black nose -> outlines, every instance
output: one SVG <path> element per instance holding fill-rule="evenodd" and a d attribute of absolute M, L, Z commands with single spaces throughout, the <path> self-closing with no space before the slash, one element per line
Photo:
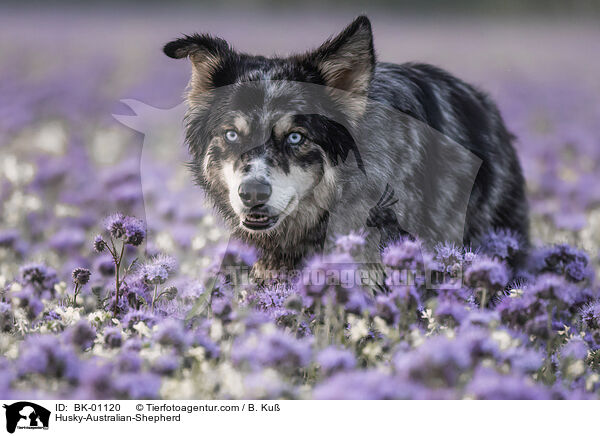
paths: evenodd
<path fill-rule="evenodd" d="M 248 207 L 252 207 L 265 204 L 268 200 L 271 194 L 271 185 L 265 182 L 254 179 L 242 182 L 239 187 L 238 193 L 244 205 Z"/>

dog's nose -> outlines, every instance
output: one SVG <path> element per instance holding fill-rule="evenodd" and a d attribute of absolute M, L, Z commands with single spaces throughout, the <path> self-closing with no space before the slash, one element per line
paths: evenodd
<path fill-rule="evenodd" d="M 245 181 L 240 184 L 238 191 L 239 196 L 246 207 L 252 207 L 265 204 L 268 200 L 271 194 L 271 184 L 255 179 L 250 179 L 252 180 Z"/>

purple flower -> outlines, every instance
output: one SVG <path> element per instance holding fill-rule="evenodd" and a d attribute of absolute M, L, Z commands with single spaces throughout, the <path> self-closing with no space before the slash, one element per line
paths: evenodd
<path fill-rule="evenodd" d="M 11 392 L 11 385 L 15 377 L 15 373 L 9 361 L 1 357 L 0 358 L 0 398 L 8 400 L 13 398 L 13 392 Z"/>
<path fill-rule="evenodd" d="M 356 287 L 357 271 L 357 266 L 352 257 L 347 253 L 335 253 L 321 258 L 317 257 L 310 259 L 302 272 L 300 281 L 297 284 L 297 291 L 302 297 L 306 306 L 309 307 L 315 304 L 323 304 L 334 301 L 340 304 L 344 304 L 348 302 L 351 293 L 358 292 L 360 288 Z"/>
<path fill-rule="evenodd" d="M 524 325 L 523 329 L 527 334 L 532 335 L 542 340 L 547 340 L 554 331 L 554 325 L 548 325 L 548 314 L 541 314 L 527 320 Z"/>
<path fill-rule="evenodd" d="M 50 240 L 49 244 L 53 249 L 61 253 L 76 252 L 85 244 L 85 233 L 83 230 L 75 228 L 67 228 L 59 230 Z"/>
<path fill-rule="evenodd" d="M 70 327 L 66 330 L 64 334 L 66 339 L 74 345 L 83 351 L 84 350 L 91 347 L 96 337 L 96 331 L 88 322 L 84 320 L 80 320 L 74 325 Z"/>
<path fill-rule="evenodd" d="M 441 298 L 437 300 L 437 304 L 434 310 L 434 315 L 441 320 L 444 325 L 451 321 L 451 326 L 456 325 L 460 325 L 465 318 L 469 315 L 465 304 L 453 299 Z"/>
<path fill-rule="evenodd" d="M 124 215 L 120 213 L 116 213 L 107 217 L 104 224 L 106 229 L 110 234 L 113 238 L 118 239 L 122 238 L 125 234 L 124 223 L 125 218 Z"/>
<path fill-rule="evenodd" d="M 348 300 L 345 304 L 345 310 L 349 313 L 360 315 L 367 311 L 372 311 L 374 304 L 374 300 L 366 291 L 361 289 L 350 293 Z"/>
<path fill-rule="evenodd" d="M 30 284 L 37 292 L 39 297 L 44 293 L 49 293 L 52 297 L 54 294 L 54 286 L 59 282 L 55 270 L 42 264 L 29 264 L 20 268 L 20 273 L 23 284 Z"/>
<path fill-rule="evenodd" d="M 407 269 L 411 270 L 418 269 L 421 264 L 422 266 L 422 248 L 420 242 L 409 239 L 404 239 L 386 247 L 382 255 L 383 263 L 389 267 L 396 269 Z"/>
<path fill-rule="evenodd" d="M 145 227 L 142 221 L 134 217 L 126 216 L 120 213 L 117 213 L 110 216 L 105 219 L 105 227 L 112 237 L 116 239 L 123 239 L 124 243 L 129 245 L 136 246 L 141 245 L 146 235 Z"/>
<path fill-rule="evenodd" d="M 101 235 L 97 235 L 94 240 L 93 245 L 95 251 L 99 253 L 100 253 L 106 250 L 107 246 L 106 242 L 105 241 Z"/>
<path fill-rule="evenodd" d="M 394 359 L 394 365 L 398 374 L 407 380 L 416 381 L 428 386 L 436 388 L 456 386 L 462 374 L 466 373 L 476 362 L 485 357 L 496 358 L 498 353 L 497 346 L 489 337 L 487 332 L 479 330 L 469 330 L 452 339 L 441 336 L 431 337 L 415 350 L 407 352 L 399 352 Z"/>
<path fill-rule="evenodd" d="M 206 357 L 215 359 L 219 357 L 220 353 L 220 349 L 219 345 L 214 342 L 208 335 L 208 334 L 202 331 L 196 331 L 191 334 L 191 345 L 196 346 L 202 347 L 204 349 Z"/>
<path fill-rule="evenodd" d="M 502 354 L 502 358 L 510 364 L 512 373 L 517 374 L 532 374 L 537 372 L 542 366 L 544 362 L 544 354 L 535 350 L 523 347 L 517 348 L 510 348 Z"/>
<path fill-rule="evenodd" d="M 170 256 L 159 254 L 141 266 L 139 270 L 140 275 L 147 284 L 164 284 L 169 277 L 169 274 L 175 269 L 176 263 L 175 259 Z"/>
<path fill-rule="evenodd" d="M 90 361 L 82 366 L 79 376 L 79 380 L 80 386 L 73 396 L 74 398 L 91 400 L 96 399 L 114 399 L 116 396 L 113 385 L 114 380 L 113 367 L 112 363 L 100 363 L 96 361 Z"/>
<path fill-rule="evenodd" d="M 156 323 L 156 319 L 154 315 L 148 312 L 140 310 L 132 310 L 127 313 L 123 319 L 123 326 L 132 329 L 136 323 L 142 322 L 151 327 Z"/>
<path fill-rule="evenodd" d="M 496 260 L 488 259 L 483 257 L 479 257 L 467 268 L 465 278 L 466 282 L 472 287 L 486 287 L 491 289 L 497 291 L 503 288 L 507 285 L 509 279 L 506 266 L 502 263 Z"/>
<path fill-rule="evenodd" d="M 70 348 L 62 345 L 57 337 L 53 335 L 35 335 L 27 337 L 21 345 L 21 349 L 17 362 L 17 367 L 20 375 L 35 374 L 45 375 L 50 377 L 63 378 L 70 380 L 76 380 L 79 372 L 79 361 L 76 355 Z"/>
<path fill-rule="evenodd" d="M 104 342 L 108 348 L 119 348 L 122 344 L 123 340 L 122 333 L 120 329 L 116 327 L 108 327 L 104 329 Z"/>
<path fill-rule="evenodd" d="M 126 288 L 126 297 L 129 304 L 131 308 L 138 310 L 140 305 L 145 302 L 145 304 L 150 304 L 153 297 L 152 293 L 152 289 L 141 277 L 137 277 L 134 279 L 128 280 Z"/>
<path fill-rule="evenodd" d="M 582 338 L 578 337 L 572 337 L 560 350 L 560 354 L 561 358 L 566 359 L 576 359 L 583 360 L 587 358 L 588 354 L 588 347 L 586 343 Z"/>
<path fill-rule="evenodd" d="M 184 349 L 189 344 L 189 338 L 181 322 L 173 319 L 168 319 L 160 323 L 157 330 L 153 337 L 156 342 L 164 346 L 172 346 L 180 350 Z"/>
<path fill-rule="evenodd" d="M 129 294 L 127 286 L 122 284 L 120 291 L 120 298 L 117 304 L 115 288 L 110 289 L 108 297 L 108 301 L 105 303 L 104 308 L 107 311 L 114 313 L 118 313 L 118 316 L 122 317 L 129 312 L 130 307 L 128 303 L 129 303 Z M 127 318 L 123 318 L 124 321 Z"/>
<path fill-rule="evenodd" d="M 28 244 L 22 239 L 18 231 L 13 229 L 8 229 L 10 230 L 0 231 L 0 249 L 11 250 L 17 257 L 22 258 L 26 253 L 28 248 Z M 2 196 L 0 193 L 0 200 Z"/>
<path fill-rule="evenodd" d="M 473 378 L 468 384 L 465 389 L 467 395 L 475 397 L 476 399 L 495 400 L 543 400 L 552 398 L 551 392 L 542 385 L 536 385 L 530 378 L 516 375 L 504 375 L 487 368 L 480 368 L 475 374 Z"/>
<path fill-rule="evenodd" d="M 580 291 L 572 284 L 565 281 L 562 277 L 549 274 L 545 274 L 538 277 L 536 281 L 526 292 L 530 292 L 537 297 L 552 302 L 561 302 L 565 305 L 569 306 L 575 303 L 577 299 L 577 295 Z"/>
<path fill-rule="evenodd" d="M 473 308 L 467 314 L 465 318 L 462 322 L 461 329 L 467 329 L 475 327 L 486 327 L 493 326 L 500 322 L 500 318 L 499 314 L 495 311 L 489 310 L 481 310 Z"/>
<path fill-rule="evenodd" d="M 578 250 L 566 244 L 561 244 L 536 252 L 534 258 L 534 262 L 537 268 L 542 272 L 550 272 L 558 274 L 564 274 L 567 279 L 574 282 L 578 282 L 593 277 L 593 271 L 589 265 L 589 257 L 585 252 Z"/>
<path fill-rule="evenodd" d="M 311 346 L 311 341 L 307 339 L 297 339 L 279 330 L 267 333 L 259 334 L 254 333 L 242 339 L 237 340 L 233 345 L 231 356 L 233 362 L 238 365 L 245 364 L 255 369 L 259 369 L 262 367 L 276 367 L 283 371 L 294 373 L 309 364 L 312 355 Z"/>
<path fill-rule="evenodd" d="M 464 262 L 469 263 L 473 262 L 477 257 L 478 255 L 478 253 L 470 248 L 465 248 L 465 252 L 463 258 Z"/>
<path fill-rule="evenodd" d="M 123 222 L 124 234 L 124 242 L 129 245 L 136 246 L 141 245 L 146 235 L 146 232 L 144 224 L 142 221 L 134 217 L 125 217 Z"/>
<path fill-rule="evenodd" d="M 77 268 L 73 270 L 72 275 L 73 280 L 74 284 L 83 286 L 84 285 L 88 283 L 90 278 L 91 273 L 88 269 L 84 268 Z"/>
<path fill-rule="evenodd" d="M 336 372 L 350 370 L 354 369 L 356 365 L 356 360 L 354 355 L 351 351 L 331 346 L 318 353 L 317 362 L 320 366 L 322 371 L 326 374 L 330 375 Z"/>
<path fill-rule="evenodd" d="M 31 320 L 35 319 L 44 309 L 44 305 L 40 299 L 38 294 L 31 285 L 28 285 L 20 291 L 14 294 L 12 302 L 15 307 L 19 307 L 25 310 L 27 317 Z"/>
<path fill-rule="evenodd" d="M 587 267 L 587 262 L 579 259 L 573 261 L 566 266 L 565 271 L 567 276 L 574 281 L 578 282 L 583 280 L 589 277 L 593 274 Z"/>
<path fill-rule="evenodd" d="M 519 238 L 515 233 L 508 229 L 498 229 L 489 232 L 482 238 L 481 247 L 482 252 L 488 255 L 488 256 L 497 258 L 501 260 L 507 260 L 515 256 L 520 249 L 520 242 Z"/>
<path fill-rule="evenodd" d="M 179 358 L 174 355 L 164 355 L 160 356 L 152 362 L 151 368 L 153 372 L 163 375 L 171 375 L 179 368 L 181 363 Z"/>
<path fill-rule="evenodd" d="M 117 357 L 114 362 L 117 370 L 122 373 L 134 373 L 140 371 L 142 364 L 142 359 L 137 351 L 131 350 L 123 350 Z"/>
<path fill-rule="evenodd" d="M 463 259 L 463 250 L 454 243 L 444 243 L 436 246 L 435 249 L 436 258 L 445 264 L 450 265 L 461 262 Z"/>
<path fill-rule="evenodd" d="M 122 351 L 124 352 L 128 352 L 130 351 L 138 353 L 141 351 L 143 344 L 142 340 L 138 337 L 129 337 L 124 343 L 122 347 Z"/>
<path fill-rule="evenodd" d="M 503 321 L 514 328 L 522 327 L 530 320 L 537 316 L 546 316 L 547 312 L 547 302 L 536 297 L 536 295 L 528 290 L 525 290 L 522 296 L 516 297 L 505 297 L 500 301 L 496 307 L 496 311 L 500 314 Z"/>
<path fill-rule="evenodd" d="M 581 311 L 581 319 L 584 324 L 588 329 L 593 330 L 600 330 L 600 301 L 593 301 L 584 307 Z"/>
<path fill-rule="evenodd" d="M 129 374 L 118 375 L 114 381 L 114 387 L 119 396 L 120 397 L 128 399 L 154 399 L 158 398 L 161 384 L 161 380 L 160 376 L 150 373 L 127 373 Z"/>
<path fill-rule="evenodd" d="M 285 318 L 294 315 L 294 311 L 296 312 L 300 311 L 302 304 L 301 297 L 296 294 L 294 287 L 284 284 L 278 284 L 276 285 L 268 286 L 263 289 L 249 290 L 245 302 L 249 305 L 267 314 L 270 319 L 285 324 Z M 295 308 L 293 311 L 288 309 L 291 305 Z"/>
<path fill-rule="evenodd" d="M 376 370 L 368 370 L 364 371 L 339 372 L 316 386 L 313 392 L 313 399 L 322 400 L 376 400 L 399 399 L 431 399 L 443 397 L 448 397 L 444 393 L 435 391 Z"/>
<path fill-rule="evenodd" d="M 387 324 L 392 326 L 396 325 L 399 321 L 400 317 L 400 311 L 396 303 L 395 296 L 391 294 L 386 295 L 380 295 L 376 297 L 375 302 L 375 308 L 374 315 L 378 316 L 384 320 Z"/>
<path fill-rule="evenodd" d="M 49 311 L 44 313 L 43 317 L 44 321 L 50 321 L 57 320 L 61 320 L 61 316 L 56 312 L 53 310 L 49 310 Z"/>
<path fill-rule="evenodd" d="M 455 245 L 454 243 L 443 243 L 445 244 L 440 244 L 435 247 L 435 259 L 438 263 L 439 269 L 443 272 L 449 274 L 452 278 L 462 271 L 464 260 L 464 249 Z"/>
<path fill-rule="evenodd" d="M 12 249 L 16 245 L 19 238 L 19 231 L 12 229 L 4 230 L 0 231 L 0 248 L 7 248 Z"/>
<path fill-rule="evenodd" d="M 223 321 L 227 321 L 232 320 L 233 310 L 230 298 L 224 297 L 217 297 L 212 299 L 211 304 L 212 311 L 213 315 L 217 317 Z"/>
<path fill-rule="evenodd" d="M 419 285 L 412 284 L 408 285 L 403 285 L 393 284 L 386 280 L 386 282 L 393 291 L 390 295 L 396 301 L 396 305 L 415 309 L 419 311 L 423 309 L 423 294 Z"/>

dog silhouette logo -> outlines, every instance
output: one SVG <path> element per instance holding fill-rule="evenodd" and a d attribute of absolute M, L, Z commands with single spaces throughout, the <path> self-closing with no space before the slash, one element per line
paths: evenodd
<path fill-rule="evenodd" d="M 9 433 L 14 433 L 17 428 L 22 429 L 48 429 L 50 416 L 51 412 L 43 407 L 31 402 L 21 401 L 23 402 L 17 402 L 10 405 L 4 405 L 6 417 L 6 428 Z"/>

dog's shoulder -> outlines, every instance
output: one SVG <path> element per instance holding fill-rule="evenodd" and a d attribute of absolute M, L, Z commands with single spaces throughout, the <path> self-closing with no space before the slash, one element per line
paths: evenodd
<path fill-rule="evenodd" d="M 396 109 L 425 123 L 438 130 L 443 131 L 445 120 L 449 114 L 449 108 L 457 106 L 477 107 L 483 110 L 490 109 L 492 104 L 487 95 L 471 85 L 459 79 L 441 68 L 426 63 L 406 63 L 402 64 L 384 63 L 378 63 L 371 83 L 370 96 L 373 100 L 388 104 Z"/>

